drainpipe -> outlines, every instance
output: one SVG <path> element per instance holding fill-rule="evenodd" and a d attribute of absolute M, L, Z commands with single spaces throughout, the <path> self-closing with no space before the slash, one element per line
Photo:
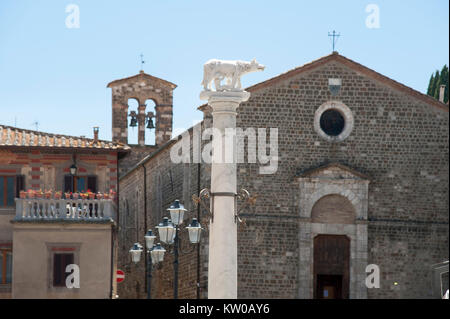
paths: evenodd
<path fill-rule="evenodd" d="M 117 158 L 116 169 L 116 190 L 117 202 L 115 206 L 116 206 L 116 227 L 114 227 L 114 223 L 112 226 L 111 233 L 111 276 L 110 293 L 111 299 L 115 299 L 114 288 L 114 256 L 115 238 L 115 234 L 119 226 L 119 153 L 117 153 L 116 160 Z"/>
<path fill-rule="evenodd" d="M 143 190 L 144 196 L 144 231 L 147 232 L 147 191 L 146 172 L 147 172 L 144 164 L 143 162 L 142 166 L 144 173 L 144 192 Z M 148 258 L 144 258 L 145 266 L 145 287 L 149 287 L 148 286 L 149 283 L 147 282 L 148 278 L 148 266 L 152 267 L 150 266 L 152 265 L 148 265 Z"/>
<path fill-rule="evenodd" d="M 201 244 L 199 242 L 197 249 L 197 299 L 200 299 L 200 248 Z M 199 197 L 200 195 L 200 183 L 201 165 L 199 162 L 197 165 L 197 171 L 198 169 L 197 176 L 197 193 Z M 200 210 L 200 206 L 198 203 L 197 208 L 197 219 L 200 223 L 201 222 L 200 215 L 201 215 Z"/>

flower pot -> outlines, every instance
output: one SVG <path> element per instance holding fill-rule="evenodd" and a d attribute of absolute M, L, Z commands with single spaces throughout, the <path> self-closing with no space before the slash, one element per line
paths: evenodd
<path fill-rule="evenodd" d="M 102 199 L 103 198 L 103 194 L 99 193 L 96 195 L 97 200 L 98 199 Z"/>
<path fill-rule="evenodd" d="M 21 199 L 25 199 L 27 197 L 27 193 L 23 191 L 20 192 L 20 197 Z"/>
<path fill-rule="evenodd" d="M 79 195 L 78 193 L 74 193 L 72 194 L 73 198 L 74 199 L 78 199 Z"/>
<path fill-rule="evenodd" d="M 88 196 L 90 200 L 96 199 L 95 198 L 95 194 L 93 193 L 89 193 Z"/>
<path fill-rule="evenodd" d="M 69 193 L 65 193 L 65 199 L 71 199 L 71 194 Z"/>
<path fill-rule="evenodd" d="M 58 192 L 54 194 L 54 198 L 57 199 L 61 199 L 61 195 L 63 195 L 59 192 Z"/>
<path fill-rule="evenodd" d="M 34 199 L 35 197 L 35 193 L 33 192 L 28 192 L 27 195 L 29 199 Z"/>

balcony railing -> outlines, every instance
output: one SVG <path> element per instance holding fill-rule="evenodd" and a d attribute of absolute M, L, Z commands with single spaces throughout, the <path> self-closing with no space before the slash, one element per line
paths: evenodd
<path fill-rule="evenodd" d="M 102 221 L 115 220 L 116 208 L 113 199 L 28 199 L 16 198 L 16 215 L 14 220 L 19 221 Z"/>

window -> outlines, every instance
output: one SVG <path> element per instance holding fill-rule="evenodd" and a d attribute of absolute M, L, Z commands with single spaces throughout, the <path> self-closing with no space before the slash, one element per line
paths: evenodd
<path fill-rule="evenodd" d="M 320 120 L 320 126 L 323 131 L 328 135 L 334 136 L 338 136 L 343 130 L 345 125 L 345 121 L 343 116 L 342 116 L 340 112 L 334 109 L 330 109 L 322 113 Z"/>
<path fill-rule="evenodd" d="M 78 176 L 66 175 L 64 178 L 64 191 L 67 192 L 85 192 L 88 190 L 90 190 L 95 193 L 97 192 L 97 176 Z"/>
<path fill-rule="evenodd" d="M 320 136 L 330 142 L 341 142 L 347 138 L 353 130 L 354 120 L 352 112 L 347 106 L 340 102 L 336 101 L 328 101 L 321 105 L 316 111 L 314 117 L 314 129 Z"/>
<path fill-rule="evenodd" d="M 15 205 L 14 199 L 19 196 L 19 192 L 24 189 L 24 175 L 19 175 L 17 176 L 0 176 L 0 207 L 10 207 Z"/>
<path fill-rule="evenodd" d="M 66 273 L 66 269 L 67 265 L 75 263 L 74 262 L 74 254 L 72 253 L 55 253 L 53 256 L 53 286 L 56 287 L 65 287 L 66 285 L 66 279 L 69 274 L 70 273 Z"/>
<path fill-rule="evenodd" d="M 1 249 L 0 252 L 0 284 L 10 284 L 12 281 L 12 252 L 11 250 Z"/>

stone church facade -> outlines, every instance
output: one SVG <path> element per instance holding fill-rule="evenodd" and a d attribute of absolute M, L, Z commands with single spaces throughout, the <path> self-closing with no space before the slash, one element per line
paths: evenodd
<path fill-rule="evenodd" d="M 246 89 L 252 96 L 238 108 L 237 128 L 278 128 L 278 168 L 275 174 L 260 175 L 258 163 L 238 163 L 238 189 L 243 188 L 258 196 L 256 203 L 245 211 L 246 223 L 238 228 L 238 298 L 321 298 L 326 297 L 357 298 L 432 298 L 433 265 L 448 260 L 449 235 L 448 184 L 448 106 L 401 84 L 334 52 L 329 55 Z M 146 294 L 145 262 L 132 265 L 128 251 L 134 242 L 143 240 L 145 231 L 159 223 L 173 200 L 180 199 L 193 216 L 204 217 L 192 203 L 191 196 L 210 185 L 210 165 L 205 163 L 175 164 L 170 161 L 170 150 L 178 142 L 176 138 L 162 141 L 144 157 L 121 163 L 122 175 L 119 181 L 119 268 L 125 271 L 127 280 L 117 285 L 119 298 L 144 298 Z M 208 237 L 206 233 L 199 247 L 182 247 L 192 251 L 180 255 L 180 298 L 207 298 Z M 167 253 L 162 267 L 153 271 L 152 298 L 171 298 L 173 281 L 172 256 Z M 376 264 L 380 271 L 380 287 L 368 289 L 365 283 L 367 265 Z M 198 107 L 205 115 L 200 129 L 212 126 L 209 106 Z M 340 79 L 340 91 L 334 96 L 329 89 L 329 79 Z M 123 121 L 113 112 L 113 129 L 124 133 Z M 137 92 L 144 86 L 133 80 L 123 82 Z M 181 232 L 182 241 L 187 242 L 187 233 Z M 172 94 L 172 87 L 168 86 L 166 92 Z M 193 127 L 187 132 L 192 136 Z"/>

